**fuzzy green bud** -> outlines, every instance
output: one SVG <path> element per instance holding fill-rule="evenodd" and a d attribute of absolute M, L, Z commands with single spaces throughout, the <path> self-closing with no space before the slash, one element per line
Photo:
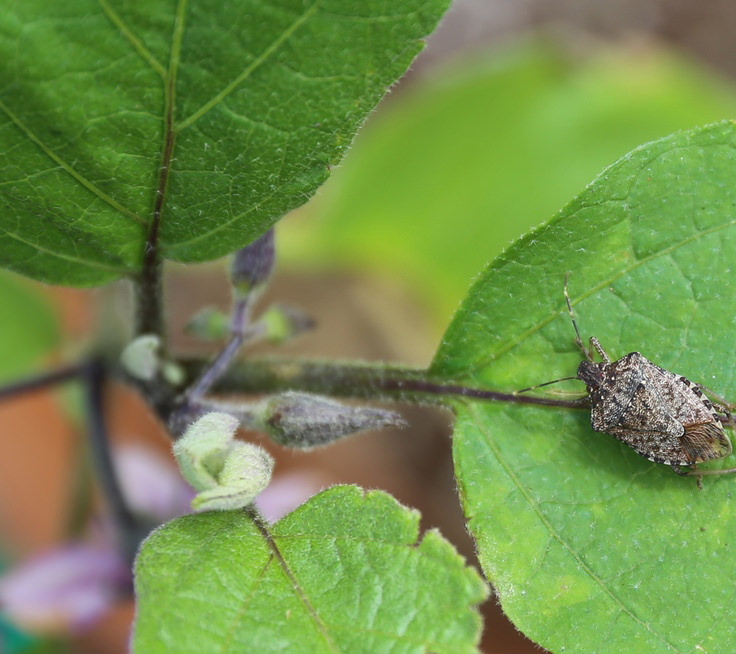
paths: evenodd
<path fill-rule="evenodd" d="M 174 443 L 173 450 L 183 476 L 198 492 L 192 502 L 194 510 L 224 510 L 242 508 L 252 503 L 255 498 L 269 483 L 273 467 L 273 460 L 267 452 L 256 445 L 235 440 L 235 434 L 239 423 L 238 419 L 226 413 L 212 412 L 201 417 L 186 430 L 183 436 Z"/>
<path fill-rule="evenodd" d="M 224 339 L 229 334 L 230 326 L 230 320 L 229 316 L 219 310 L 212 307 L 206 307 L 191 317 L 184 328 L 184 330 L 187 334 L 204 341 L 215 341 Z"/>
<path fill-rule="evenodd" d="M 278 303 L 271 306 L 264 312 L 259 321 L 264 329 L 264 339 L 273 344 L 280 344 L 290 340 L 314 327 L 315 321 L 299 308 Z"/>
<path fill-rule="evenodd" d="M 152 381 L 158 373 L 161 365 L 160 353 L 161 342 L 159 336 L 152 334 L 145 334 L 136 338 L 125 347 L 121 354 L 120 361 L 125 371 L 133 377 L 145 381 Z"/>

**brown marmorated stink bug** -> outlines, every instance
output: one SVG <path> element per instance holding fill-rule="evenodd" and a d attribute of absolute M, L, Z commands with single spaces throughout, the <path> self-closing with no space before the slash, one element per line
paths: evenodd
<path fill-rule="evenodd" d="M 730 420 L 729 409 L 721 404 L 714 405 L 704 394 L 701 386 L 681 376 L 655 365 L 638 352 L 632 352 L 612 362 L 596 337 L 591 337 L 589 350 L 585 348 L 579 333 L 568 292 L 566 275 L 564 290 L 566 303 L 576 336 L 575 341 L 585 358 L 579 365 L 576 376 L 566 379 L 579 379 L 586 384 L 591 411 L 591 427 L 595 431 L 608 433 L 651 461 L 668 465 L 679 475 L 701 475 L 736 473 L 736 468 L 713 470 L 698 470 L 696 464 L 723 458 L 732 453 L 732 445 L 724 430 L 719 411 Z M 593 349 L 603 361 L 594 362 Z"/>

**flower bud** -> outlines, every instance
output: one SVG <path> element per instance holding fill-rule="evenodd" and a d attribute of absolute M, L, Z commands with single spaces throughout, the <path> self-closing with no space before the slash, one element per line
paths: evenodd
<path fill-rule="evenodd" d="M 191 317 L 184 328 L 184 330 L 187 334 L 204 341 L 215 341 L 224 339 L 229 333 L 229 328 L 230 318 L 226 314 L 219 310 L 212 307 L 206 307 Z"/>
<path fill-rule="evenodd" d="M 145 381 L 150 381 L 154 379 L 159 371 L 161 363 L 159 352 L 161 344 L 160 338 L 156 335 L 152 334 L 145 334 L 136 338 L 125 347 L 121 354 L 121 364 L 127 373 L 133 377 Z"/>
<path fill-rule="evenodd" d="M 184 435 L 174 443 L 173 451 L 184 477 L 198 492 L 192 502 L 194 510 L 223 510 L 241 508 L 251 504 L 257 495 L 268 485 L 273 467 L 273 460 L 267 452 L 255 445 L 238 441 L 234 437 L 239 423 L 238 419 L 226 413 L 212 412 L 201 417 L 185 431 Z"/>
<path fill-rule="evenodd" d="M 231 445 L 218 476 L 217 486 L 200 491 L 192 502 L 192 508 L 199 511 L 208 510 L 224 510 L 241 508 L 250 504 L 269 483 L 273 468 L 273 459 L 263 448 L 251 443 L 236 441 Z"/>
<path fill-rule="evenodd" d="M 289 391 L 264 400 L 259 423 L 254 427 L 263 429 L 272 440 L 284 446 L 302 449 L 307 449 L 328 444 L 355 433 L 392 426 L 402 427 L 406 424 L 399 414 L 388 410 L 368 407 L 350 406 L 322 396 L 299 392 Z"/>
<path fill-rule="evenodd" d="M 247 294 L 264 286 L 273 269 L 275 256 L 274 241 L 274 229 L 271 228 L 250 244 L 235 253 L 231 269 L 231 281 L 237 293 Z"/>
<path fill-rule="evenodd" d="M 260 318 L 259 323 L 263 326 L 265 339 L 273 344 L 280 344 L 292 339 L 300 334 L 313 328 L 315 324 L 314 320 L 299 308 L 277 303 L 268 308 Z"/>
<path fill-rule="evenodd" d="M 186 374 L 181 365 L 173 361 L 164 360 L 161 365 L 161 376 L 167 383 L 174 387 L 179 387 L 183 385 L 186 380 Z"/>

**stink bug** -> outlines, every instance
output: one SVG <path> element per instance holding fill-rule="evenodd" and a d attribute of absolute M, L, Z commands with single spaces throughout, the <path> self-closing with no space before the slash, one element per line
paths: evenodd
<path fill-rule="evenodd" d="M 564 293 L 569 315 L 576 335 L 575 341 L 584 356 L 575 376 L 565 379 L 579 379 L 585 383 L 591 410 L 591 425 L 593 430 L 610 434 L 649 460 L 671 466 L 676 474 L 698 476 L 736 472 L 736 468 L 703 471 L 696 469 L 696 464 L 723 458 L 732 453 L 732 445 L 724 430 L 717 408 L 730 419 L 729 410 L 719 404 L 715 406 L 704 394 L 701 387 L 684 377 L 657 366 L 638 352 L 632 352 L 615 361 L 611 360 L 596 337 L 590 337 L 590 348 L 585 347 L 579 333 L 568 292 L 566 275 Z M 603 361 L 596 362 L 593 358 L 594 350 Z"/>

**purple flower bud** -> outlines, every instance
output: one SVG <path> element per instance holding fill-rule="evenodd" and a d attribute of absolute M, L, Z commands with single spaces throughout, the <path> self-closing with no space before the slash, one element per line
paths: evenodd
<path fill-rule="evenodd" d="M 300 392 L 289 391 L 265 400 L 261 427 L 273 441 L 285 446 L 302 449 L 307 449 L 327 444 L 361 431 L 378 429 L 390 426 L 405 426 L 405 421 L 395 412 L 383 409 L 347 405 L 326 397 Z"/>
<path fill-rule="evenodd" d="M 58 549 L 30 560 L 6 573 L 0 580 L 0 608 L 17 624 L 28 629 L 51 632 L 83 629 L 91 624 L 108 610 L 122 592 L 129 588 L 131 581 L 131 572 L 122 560 L 113 550 L 81 545 L 76 545 Z"/>
<path fill-rule="evenodd" d="M 235 253 L 231 269 L 231 282 L 239 293 L 249 293 L 255 288 L 263 286 L 272 272 L 275 258 L 274 241 L 274 229 L 272 228 L 250 244 Z"/>

